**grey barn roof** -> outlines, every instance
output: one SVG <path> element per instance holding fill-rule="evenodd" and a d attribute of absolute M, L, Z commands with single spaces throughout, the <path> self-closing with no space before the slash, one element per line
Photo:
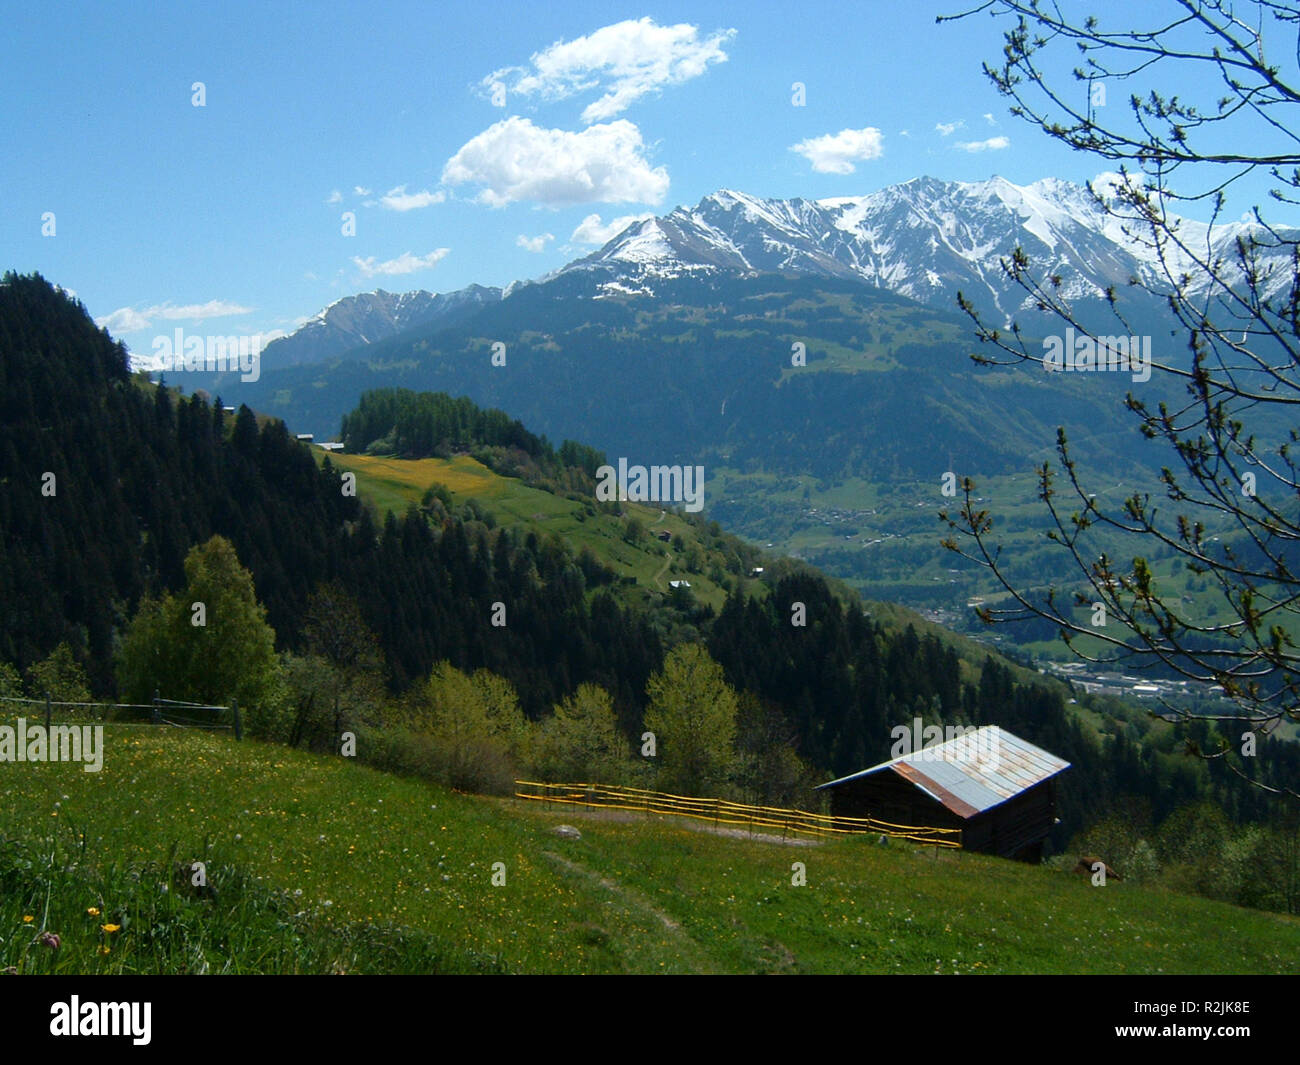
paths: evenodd
<path fill-rule="evenodd" d="M 881 772 L 890 771 L 907 780 L 959 816 L 968 818 L 993 808 L 1068 768 L 1071 764 L 996 726 L 982 726 L 976 730 L 821 785 L 817 790 L 831 788 Z"/>

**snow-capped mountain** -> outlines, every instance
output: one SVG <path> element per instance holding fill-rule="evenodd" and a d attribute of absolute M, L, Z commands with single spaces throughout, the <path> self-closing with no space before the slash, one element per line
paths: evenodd
<path fill-rule="evenodd" d="M 652 292 L 657 279 L 714 271 L 798 273 L 858 279 L 928 305 L 953 309 L 959 290 L 989 314 L 1007 320 L 1034 303 L 1000 268 L 1019 244 L 1026 250 L 1036 277 L 1061 277 L 1060 296 L 1075 302 L 1100 301 L 1110 285 L 1122 294 L 1133 276 L 1160 287 L 1164 272 L 1138 221 L 1127 222 L 1102 209 L 1082 186 L 1051 178 L 1020 186 L 997 176 L 981 183 L 949 182 L 922 177 L 863 196 L 813 200 L 769 200 L 726 189 L 705 197 L 698 205 L 632 224 L 598 251 L 565 267 L 557 274 L 590 273 L 602 294 Z M 1179 231 L 1190 247 L 1232 264 L 1237 237 L 1260 228 L 1241 221 L 1214 227 L 1184 219 Z M 1289 250 L 1265 253 L 1274 263 L 1266 286 L 1271 296 L 1293 283 Z"/>
<path fill-rule="evenodd" d="M 420 290 L 399 294 L 382 290 L 345 297 L 324 308 L 293 333 L 270 342 L 263 353 L 265 365 L 272 367 L 320 361 L 360 346 L 389 338 L 414 327 L 450 324 L 485 305 L 502 299 L 502 289 L 472 285 L 460 290 L 441 294 Z"/>
<path fill-rule="evenodd" d="M 339 299 L 293 334 L 268 344 L 263 360 L 270 367 L 317 361 L 419 327 L 453 326 L 489 304 L 511 299 L 514 292 L 559 282 L 554 297 L 652 295 L 668 280 L 724 274 L 786 273 L 845 279 L 878 287 L 934 308 L 954 311 L 960 291 L 994 324 L 1006 323 L 1034 306 L 1034 301 L 1000 266 L 1020 246 L 1028 254 L 1032 278 L 1061 278 L 1056 293 L 1086 319 L 1103 306 L 1106 290 L 1112 287 L 1133 329 L 1148 332 L 1169 327 L 1165 300 L 1129 285 L 1134 276 L 1157 291 L 1170 289 L 1169 276 L 1187 270 L 1192 295 L 1205 295 L 1209 284 L 1204 271 L 1173 246 L 1166 248 L 1167 266 L 1162 265 L 1142 224 L 1105 211 L 1084 187 L 1050 177 L 1022 187 L 997 176 L 981 182 L 951 182 L 921 177 L 859 197 L 775 200 L 724 189 L 705 197 L 694 208 L 678 207 L 668 214 L 633 223 L 597 251 L 534 281 L 518 281 L 503 289 L 475 286 L 442 295 L 419 291 L 398 295 L 380 291 Z M 1259 251 L 1265 295 L 1285 297 L 1296 280 L 1290 249 L 1257 224 L 1241 221 L 1214 226 L 1187 219 L 1178 222 L 1180 239 L 1203 262 L 1219 262 L 1222 276 L 1238 285 L 1237 240 L 1254 234 L 1268 246 Z M 1280 229 L 1284 237 L 1300 241 L 1300 230 Z M 1107 313 L 1098 326 L 1115 322 Z"/>

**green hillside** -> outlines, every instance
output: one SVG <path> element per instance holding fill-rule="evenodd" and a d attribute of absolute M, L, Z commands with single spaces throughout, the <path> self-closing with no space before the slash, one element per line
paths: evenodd
<path fill-rule="evenodd" d="M 941 856 L 909 846 L 880 847 L 865 839 L 793 845 L 724 837 L 666 822 L 596 820 L 576 811 L 548 811 L 516 801 L 475 798 L 373 771 L 341 759 L 201 733 L 109 725 L 102 772 L 65 764 L 5 768 L 0 784 L 0 967 L 61 972 L 462 971 L 552 972 L 1293 973 L 1300 971 L 1300 921 L 1113 881 L 1103 889 L 1065 871 L 966 854 Z M 183 878 L 194 859 L 207 862 L 209 888 L 189 891 Z M 560 839 L 551 830 L 562 821 L 580 826 L 581 840 Z M 57 954 L 35 942 L 47 930 L 61 937 Z M 807 885 L 792 886 L 792 863 L 805 863 Z M 504 863 L 505 885 L 491 885 L 497 862 Z"/>
<path fill-rule="evenodd" d="M 458 506 L 473 500 L 492 516 L 497 526 L 559 537 L 576 553 L 586 548 L 623 579 L 634 580 L 638 599 L 649 593 L 670 594 L 670 580 L 687 580 L 694 600 L 720 610 L 730 587 L 743 586 L 747 591 L 762 594 L 763 584 L 749 575 L 753 568 L 744 561 L 754 553 L 735 538 L 725 537 L 732 550 L 718 548 L 719 537 L 702 537 L 700 527 L 679 513 L 653 506 L 627 502 L 619 505 L 627 517 L 599 508 L 592 500 L 578 500 L 528 485 L 518 478 L 501 476 L 468 455 L 406 460 L 388 457 L 331 453 L 328 458 L 336 468 L 356 472 L 360 494 L 382 511 L 398 513 L 421 501 L 432 486 L 444 486 Z M 629 535 L 628 519 L 639 522 L 639 532 Z M 665 532 L 671 537 L 666 543 L 658 535 Z M 676 548 L 674 537 L 684 545 Z"/>
<path fill-rule="evenodd" d="M 500 526 L 559 537 L 576 552 L 585 547 L 623 579 L 634 578 L 635 584 L 622 587 L 624 598 L 642 598 L 654 592 L 669 593 L 669 580 L 688 579 L 694 600 L 719 609 L 729 589 L 740 585 L 747 595 L 766 595 L 768 579 L 798 564 L 776 552 L 758 555 L 753 547 L 726 532 L 703 532 L 708 523 L 650 505 L 625 502 L 619 508 L 639 520 L 648 535 L 629 544 L 624 518 L 593 505 L 525 484 L 521 479 L 499 475 L 471 457 L 407 459 L 333 452 L 327 458 L 336 468 L 356 472 L 360 497 L 381 512 L 398 514 L 420 503 L 431 487 L 442 486 L 461 507 L 472 500 Z M 904 605 L 868 600 L 865 605 L 873 619 L 890 631 L 902 632 L 910 624 L 920 633 L 934 635 L 957 652 L 963 682 L 975 682 L 990 648 L 931 622 Z M 1018 680 L 1063 687 L 1053 680 L 1010 662 L 1006 663 Z M 665 544 L 656 535 L 665 530 L 673 538 Z M 328 453 L 314 450 L 318 463 L 324 463 Z M 763 568 L 764 574 L 754 575 L 755 563 Z M 716 572 L 723 580 L 710 579 Z"/>
<path fill-rule="evenodd" d="M 1131 493 L 1159 484 L 1160 449 L 1142 438 L 1124 405 L 1128 378 L 1045 374 L 1028 367 L 975 367 L 970 356 L 978 348 L 967 319 L 848 281 L 763 275 L 744 279 L 679 279 L 658 288 L 655 298 L 592 298 L 576 277 L 525 288 L 454 327 L 390 338 L 326 363 L 275 368 L 247 387 L 215 374 L 195 378 L 215 393 L 234 392 L 300 430 L 333 435 L 361 395 L 382 388 L 442 389 L 509 412 L 535 433 L 574 440 L 635 461 L 702 464 L 708 517 L 752 542 L 807 561 L 873 599 L 905 603 L 961 630 L 980 629 L 969 602 L 993 603 L 1004 591 L 992 575 L 941 546 L 949 531 L 937 514 L 956 505 L 940 491 L 944 474 L 971 478 L 994 519 L 1003 568 L 1016 586 L 1037 591 L 1076 580 L 1068 560 L 1045 537 L 1050 519 L 1037 497 L 1036 469 L 1044 461 L 1058 462 L 1055 431 L 1061 425 L 1098 506 L 1118 511 Z M 1227 616 L 1215 586 L 1189 573 L 1168 546 L 1142 541 L 1140 548 L 1158 575 L 1162 593 L 1182 601 L 1194 615 Z M 1069 657 L 1050 627 L 1006 626 L 998 636 L 1039 657 Z M 1135 545 L 1112 530 L 1093 527 L 1096 553 L 1131 558 Z M 1148 402 L 1181 402 L 1155 380 L 1142 386 Z M 505 366 L 493 366 L 489 353 L 498 341 L 510 352 Z M 1209 515 L 1210 535 L 1228 539 L 1233 529 Z M 1290 427 L 1264 421 L 1260 433 L 1274 438 Z"/>
<path fill-rule="evenodd" d="M 363 393 L 386 387 L 441 389 L 508 411 L 536 433 L 575 440 L 637 461 L 700 464 L 706 469 L 708 514 L 732 532 L 807 560 L 868 596 L 948 612 L 947 623 L 970 620 L 965 600 L 1000 590 L 988 574 L 943 550 L 937 512 L 952 503 L 939 493 L 944 473 L 975 477 L 981 494 L 995 504 L 1012 574 L 1024 584 L 1062 573 L 1060 559 L 1042 541 L 1045 517 L 1035 499 L 1033 471 L 1043 459 L 1055 459 L 1056 426 L 1063 425 L 1102 502 L 1113 503 L 1159 474 L 1123 406 L 1124 383 L 972 365 L 971 327 L 966 318 L 846 281 L 764 275 L 746 279 L 682 279 L 662 285 L 654 300 L 630 297 L 592 299 L 575 277 L 525 288 L 456 327 L 386 340 L 327 363 L 268 369 L 260 381 L 240 388 L 250 405 L 282 417 L 298 430 L 333 434 Z M 489 357 L 494 341 L 507 345 L 508 363 L 494 368 Z M 202 384 L 218 393 L 235 382 L 214 375 Z"/>

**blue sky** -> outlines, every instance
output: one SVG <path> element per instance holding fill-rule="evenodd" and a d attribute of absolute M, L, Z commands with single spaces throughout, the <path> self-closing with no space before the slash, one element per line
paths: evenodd
<path fill-rule="evenodd" d="M 604 3 L 92 4 L 11 6 L 0 52 L 0 240 L 6 268 L 35 271 L 77 293 L 93 314 L 139 353 L 173 327 L 276 336 L 342 295 L 375 289 L 441 291 L 539 276 L 595 248 L 617 218 L 669 211 L 725 186 L 769 197 L 857 195 L 920 175 L 975 181 L 996 173 L 1022 184 L 1050 175 L 1083 182 L 1108 166 L 1067 151 L 1011 115 L 980 69 L 1001 55 L 1001 24 L 983 16 L 937 27 L 934 15 L 960 10 L 961 2 L 873 0 L 855 3 L 627 4 Z M 795 82 L 805 85 L 805 106 L 792 102 Z M 195 82 L 203 82 L 204 106 L 193 106 Z M 355 215 L 355 235 L 344 235 L 346 211 Z"/>

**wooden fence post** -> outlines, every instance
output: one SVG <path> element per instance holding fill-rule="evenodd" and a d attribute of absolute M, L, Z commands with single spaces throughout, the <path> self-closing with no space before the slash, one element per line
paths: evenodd
<path fill-rule="evenodd" d="M 161 723 L 161 716 L 159 706 L 159 690 L 155 689 L 153 700 L 153 708 L 151 718 L 152 724 L 157 724 Z"/>
<path fill-rule="evenodd" d="M 48 737 L 50 733 L 51 723 L 51 694 L 46 690 L 45 697 L 45 711 L 44 711 L 46 735 Z"/>
<path fill-rule="evenodd" d="M 242 740 L 243 735 L 242 724 L 237 696 L 232 699 L 232 705 L 234 721 L 234 727 L 235 737 L 237 741 Z"/>

